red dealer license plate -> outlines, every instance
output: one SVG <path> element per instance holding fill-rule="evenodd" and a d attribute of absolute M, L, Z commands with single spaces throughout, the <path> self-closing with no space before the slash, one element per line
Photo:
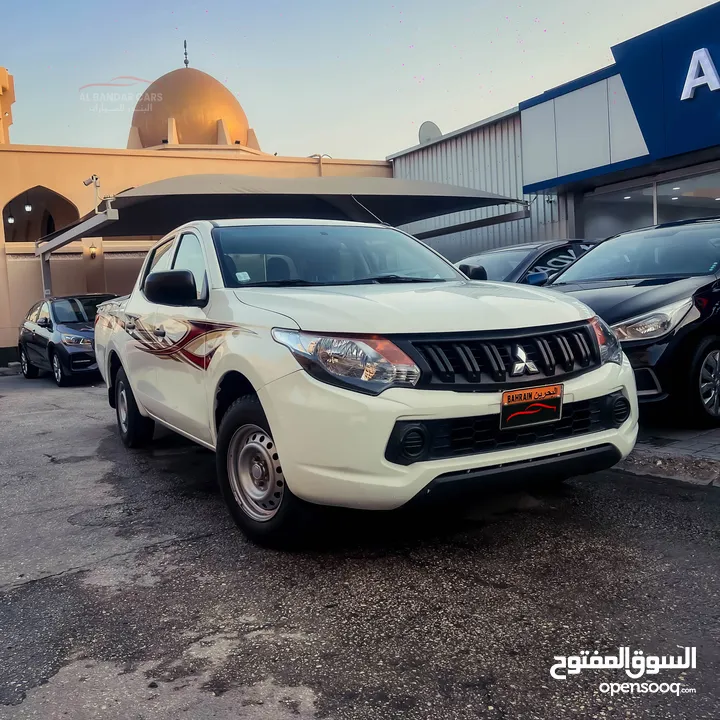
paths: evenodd
<path fill-rule="evenodd" d="M 509 429 L 552 422 L 559 420 L 562 414 L 563 386 L 559 384 L 532 388 L 527 388 L 503 392 L 502 399 L 501 421 L 500 425 L 501 429 Z"/>

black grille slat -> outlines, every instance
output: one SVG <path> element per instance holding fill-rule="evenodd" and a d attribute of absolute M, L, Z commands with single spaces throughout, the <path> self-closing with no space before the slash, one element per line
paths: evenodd
<path fill-rule="evenodd" d="M 538 337 L 535 342 L 536 342 L 542 361 L 543 368 L 546 375 L 551 376 L 555 373 L 555 360 L 548 342 L 544 337 Z"/>
<path fill-rule="evenodd" d="M 492 391 L 517 387 L 526 387 L 547 382 L 562 382 L 564 378 L 586 372 L 599 366 L 600 358 L 594 333 L 589 323 L 560 326 L 556 329 L 546 328 L 504 334 L 500 332 L 465 335 L 441 335 L 415 339 L 410 337 L 402 341 L 402 345 L 410 355 L 420 355 L 425 361 L 423 375 L 418 387 L 440 389 L 451 385 L 454 391 Z M 519 361 L 518 352 L 524 355 L 528 364 L 521 375 L 512 376 L 513 368 Z M 538 372 L 530 372 L 534 365 Z"/>
<path fill-rule="evenodd" d="M 476 360 L 474 355 L 468 346 L 462 343 L 457 343 L 455 347 L 464 366 L 467 379 L 471 382 L 478 382 L 481 378 L 481 370 Z"/>
<path fill-rule="evenodd" d="M 555 337 L 560 348 L 561 358 L 562 358 L 561 363 L 566 372 L 568 372 L 572 369 L 574 362 L 574 358 L 572 350 L 569 343 L 564 335 L 559 334 Z"/>
<path fill-rule="evenodd" d="M 592 359 L 591 351 L 587 342 L 582 333 L 578 332 L 573 332 L 571 336 L 578 348 L 579 354 L 578 360 L 583 367 L 587 367 L 590 363 Z"/>

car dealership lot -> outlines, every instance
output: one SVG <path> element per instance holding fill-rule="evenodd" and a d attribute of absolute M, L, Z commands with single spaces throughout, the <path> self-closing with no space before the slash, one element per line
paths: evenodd
<path fill-rule="evenodd" d="M 261 549 L 246 542 L 231 522 L 214 485 L 213 454 L 166 434 L 147 451 L 127 451 L 118 441 L 114 415 L 99 384 L 58 389 L 50 378 L 0 377 L 0 718 L 312 718 L 558 718 L 593 717 L 716 718 L 720 713 L 718 690 L 720 491 L 610 473 L 574 480 L 560 495 L 517 493 L 447 510 L 441 519 L 425 515 L 331 513 L 318 548 L 287 554 Z M 560 682 L 549 676 L 554 655 L 576 654 L 584 649 L 616 654 L 619 644 L 651 654 L 677 654 L 677 645 L 697 647 L 697 670 L 662 673 L 660 682 L 683 682 L 697 691 L 691 695 L 610 696 L 599 691 L 599 683 L 629 680 L 609 670 L 589 671 Z"/>

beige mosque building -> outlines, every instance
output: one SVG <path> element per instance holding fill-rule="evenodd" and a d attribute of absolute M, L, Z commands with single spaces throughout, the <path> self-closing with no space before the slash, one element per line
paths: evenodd
<path fill-rule="evenodd" d="M 163 75 L 143 91 L 132 116 L 126 149 L 117 149 L 16 145 L 11 142 L 12 109 L 17 97 L 13 78 L 5 68 L 0 67 L 0 207 L 3 213 L 0 228 L 0 366 L 15 359 L 18 330 L 28 309 L 43 296 L 40 260 L 35 254 L 36 240 L 77 220 L 95 207 L 96 191 L 103 197 L 153 181 L 184 175 L 222 173 L 272 177 L 347 176 L 393 176 L 390 164 L 384 161 L 338 160 L 319 154 L 308 157 L 279 157 L 262 151 L 257 136 L 238 100 L 224 85 L 206 73 L 186 66 Z M 157 238 L 94 238 L 71 243 L 52 255 L 50 265 L 54 295 L 106 292 L 123 294 L 131 290 L 146 251 Z M 100 190 L 83 182 L 94 175 L 99 179 Z"/>

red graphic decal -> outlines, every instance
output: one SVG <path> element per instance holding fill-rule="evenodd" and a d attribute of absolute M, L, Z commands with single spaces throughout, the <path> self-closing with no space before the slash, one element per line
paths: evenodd
<path fill-rule="evenodd" d="M 129 333 L 137 342 L 140 349 L 157 357 L 186 363 L 203 370 L 207 370 L 211 360 L 221 343 L 222 335 L 237 328 L 234 325 L 201 321 L 180 320 L 173 318 L 173 322 L 180 323 L 186 327 L 186 331 L 179 339 L 174 341 L 166 337 L 157 337 L 154 332 L 154 328 L 148 328 L 139 319 L 135 319 L 135 330 Z M 217 340 L 216 345 L 203 352 L 205 345 L 211 339 Z"/>
<path fill-rule="evenodd" d="M 513 413 L 507 418 L 505 422 L 509 422 L 513 418 L 516 416 L 533 415 L 539 413 L 542 409 L 546 409 L 554 411 L 558 409 L 553 406 L 540 403 L 534 403 L 529 405 L 526 410 Z M 537 408 L 533 410 L 531 408 Z"/>

